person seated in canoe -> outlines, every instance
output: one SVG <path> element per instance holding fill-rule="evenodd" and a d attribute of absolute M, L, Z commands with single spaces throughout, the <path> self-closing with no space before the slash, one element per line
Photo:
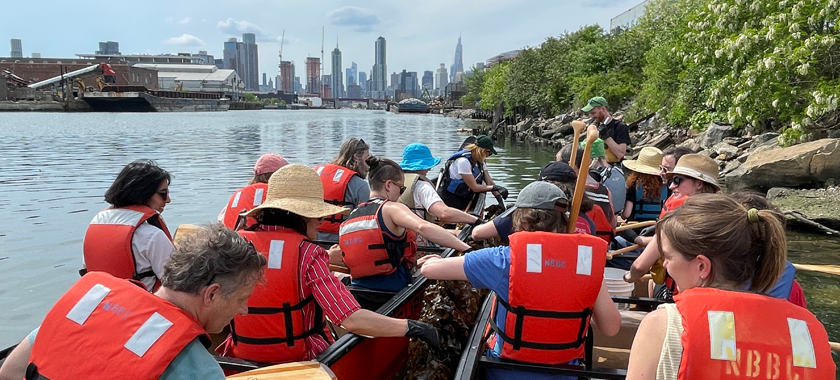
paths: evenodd
<path fill-rule="evenodd" d="M 784 270 L 773 288 L 766 293 L 774 297 L 785 299 L 796 305 L 807 308 L 807 304 L 803 290 L 799 283 L 795 279 L 796 269 L 791 262 L 786 260 Z M 728 194 L 734 199 L 748 209 L 754 208 L 758 210 L 771 210 L 777 212 L 782 216 L 778 208 L 768 201 L 765 196 L 755 191 L 742 190 Z M 787 222 L 787 218 L 783 217 L 779 220 L 783 228 L 786 228 Z"/>
<path fill-rule="evenodd" d="M 366 161 L 370 168 L 369 179 L 371 190 L 371 199 L 364 203 L 350 213 L 346 221 L 341 225 L 339 241 L 344 263 L 350 271 L 352 285 L 368 289 L 391 292 L 400 291 L 412 281 L 412 270 L 416 264 L 416 233 L 441 246 L 463 251 L 471 247 L 443 228 L 420 218 L 405 205 L 397 201 L 400 196 L 407 189 L 403 172 L 399 165 L 392 160 L 371 157 Z"/>
<path fill-rule="evenodd" d="M 669 212 L 679 207 L 692 196 L 703 193 L 717 193 L 720 189 L 717 180 L 719 174 L 718 169 L 718 164 L 710 157 L 698 154 L 689 154 L 680 158 L 674 170 L 666 174 L 672 194 L 664 203 L 660 215 L 660 219 Z M 657 240 L 658 235 L 654 236 L 623 277 L 626 282 L 633 282 L 640 281 L 643 275 L 650 271 L 653 275 L 653 283 L 662 285 L 651 291 L 651 296 L 667 300 L 679 292 L 673 279 L 667 275 L 666 271 L 662 265 L 662 259 Z"/>
<path fill-rule="evenodd" d="M 557 200 L 555 207 L 556 211 L 566 212 L 568 208 L 568 200 L 574 192 L 574 188 L 577 175 L 569 165 L 561 162 L 551 162 L 542 168 L 538 176 L 538 181 L 546 181 L 559 187 L 566 196 Z M 509 245 L 509 236 L 514 232 L 512 216 L 515 206 L 508 209 L 489 223 L 477 226 L 472 231 L 472 238 L 476 241 L 499 237 L 503 245 Z M 595 235 L 595 224 L 585 213 L 593 209 L 594 203 L 584 196 L 578 217 L 576 221 L 576 233 L 581 233 Z"/>
<path fill-rule="evenodd" d="M 72 286 L 57 302 L 47 314 L 42 324 L 17 346 L 0 368 L 0 380 L 28 378 L 32 379 L 71 380 L 103 376 L 139 379 L 225 379 L 224 373 L 207 348 L 211 344 L 209 334 L 220 333 L 235 315 L 245 315 L 248 311 L 248 300 L 262 276 L 266 262 L 245 239 L 219 223 L 204 227 L 181 244 L 165 265 L 159 288 L 153 295 L 136 284 L 103 272 L 89 272 Z"/>
<path fill-rule="evenodd" d="M 447 206 L 466 211 L 471 206 L 471 202 L 476 194 L 491 192 L 506 199 L 508 195 L 508 189 L 495 184 L 486 168 L 485 158 L 497 153 L 492 139 L 485 135 L 479 135 L 474 144 L 468 144 L 461 150 L 450 156 L 446 163 L 441 186 L 437 190 L 442 200 Z"/>
<path fill-rule="evenodd" d="M 836 368 L 823 324 L 809 311 L 784 300 L 756 293 L 770 291 L 784 270 L 787 241 L 778 211 L 748 209 L 731 197 L 721 194 L 698 194 L 690 197 L 682 206 L 667 214 L 659 221 L 657 245 L 665 258 L 665 267 L 674 279 L 680 292 L 674 299 L 676 303 L 663 305 L 643 318 L 631 348 L 627 380 L 660 379 L 708 379 L 760 377 L 812 379 L 834 379 Z"/>
<path fill-rule="evenodd" d="M 83 274 L 87 271 L 103 271 L 120 278 L 140 280 L 151 293 L 158 286 L 165 264 L 174 250 L 171 235 L 161 215 L 167 204 L 171 202 L 169 191 L 171 175 L 151 160 L 138 160 L 130 163 L 123 168 L 105 194 L 105 199 L 111 206 L 97 213 L 91 222 L 84 237 L 83 250 L 85 268 L 79 272 Z"/>
<path fill-rule="evenodd" d="M 224 207 L 218 216 L 218 221 L 231 229 L 241 228 L 255 223 L 256 221 L 252 219 L 248 220 L 244 218 L 240 219 L 240 214 L 248 211 L 261 204 L 265 198 L 265 194 L 268 180 L 274 172 L 289 163 L 280 155 L 275 153 L 270 153 L 260 156 L 256 162 L 253 170 L 254 174 L 248 185 L 234 192 L 225 208 Z"/>
<path fill-rule="evenodd" d="M 491 325 L 495 332 L 489 343 L 486 355 L 531 363 L 554 364 L 575 363 L 584 357 L 585 333 L 591 321 L 606 336 L 615 336 L 620 329 L 621 317 L 607 290 L 603 272 L 608 246 L 603 240 L 591 235 L 562 233 L 569 221 L 565 214 L 555 210 L 555 201 L 567 197 L 558 187 L 546 182 L 534 182 L 525 187 L 518 196 L 513 217 L 516 233 L 510 236 L 510 246 L 491 247 L 470 252 L 461 257 L 447 258 L 431 255 L 421 259 L 421 271 L 428 279 L 469 281 L 474 287 L 493 290 L 496 294 L 495 314 Z M 487 379 L 534 379 L 555 378 L 537 374 L 490 368 L 485 375 Z"/>
<path fill-rule="evenodd" d="M 330 273 L 328 254 L 322 247 L 314 243 L 321 220 L 330 215 L 346 213 L 347 209 L 324 202 L 322 183 L 314 169 L 298 164 L 290 164 L 279 169 L 270 178 L 265 202 L 244 215 L 256 219 L 259 223 L 237 232 L 253 244 L 257 251 L 268 259 L 263 286 L 257 287 L 249 301 L 248 314 L 236 316 L 231 324 L 231 335 L 216 349 L 220 354 L 262 363 L 280 363 L 313 359 L 330 345 L 330 341 L 324 332 L 327 319 L 351 332 L 367 336 L 390 337 L 418 337 L 434 345 L 438 344 L 437 331 L 430 325 L 410 320 L 391 318 L 362 309 L 344 285 Z"/>
<path fill-rule="evenodd" d="M 672 172 L 675 168 L 681 157 L 687 154 L 691 154 L 696 153 L 690 149 L 686 147 L 672 147 L 663 151 L 662 162 L 660 168 L 660 173 L 659 173 L 662 178 L 663 182 L 667 185 L 668 179 L 667 181 L 666 175 L 668 172 Z M 670 188 L 669 190 L 669 197 L 670 195 Z"/>
<path fill-rule="evenodd" d="M 448 206 L 444 203 L 439 195 L 435 190 L 435 186 L 427 177 L 429 170 L 440 162 L 441 157 L 433 157 L 431 151 L 426 145 L 419 143 L 413 143 L 406 146 L 403 151 L 403 158 L 399 165 L 404 172 L 406 190 L 399 198 L 399 202 L 404 204 L 422 219 L 434 223 L 440 222 L 449 223 L 462 223 L 478 225 L 484 222 L 482 218 Z M 428 242 L 418 234 L 418 244 L 428 247 Z"/>
<path fill-rule="evenodd" d="M 612 197 L 608 188 L 593 178 L 590 172 L 587 170 L 583 172 L 587 175 L 585 197 L 592 200 L 595 205 L 592 210 L 585 213 L 595 224 L 595 235 L 602 239 L 608 243 L 612 241 L 615 235 L 615 227 L 616 220 L 612 205 Z M 569 166 L 572 152 L 572 144 L 566 144 L 556 155 L 557 162 L 562 162 Z M 581 175 L 581 171 L 580 164 L 583 158 L 584 153 L 584 149 L 577 149 L 575 164 L 573 168 L 577 175 Z"/>
<path fill-rule="evenodd" d="M 370 155 L 370 146 L 362 139 L 350 138 L 341 145 L 339 153 L 331 163 L 315 166 L 315 170 L 321 178 L 324 191 L 324 201 L 330 204 L 349 208 L 351 211 L 369 199 L 370 189 L 366 180 L 369 169 L 365 161 Z M 339 225 L 346 219 L 346 215 L 337 214 L 328 216 L 322 221 L 318 229 L 318 241 L 338 242 Z"/>

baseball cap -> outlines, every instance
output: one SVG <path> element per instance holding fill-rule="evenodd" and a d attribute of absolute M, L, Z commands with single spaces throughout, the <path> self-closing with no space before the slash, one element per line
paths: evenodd
<path fill-rule="evenodd" d="M 598 96 L 590 99 L 587 103 L 582 109 L 583 112 L 590 112 L 593 108 L 601 106 L 608 106 L 608 103 L 606 99 L 602 97 Z"/>
<path fill-rule="evenodd" d="M 555 201 L 559 199 L 569 199 L 561 189 L 554 185 L 546 182 L 536 181 L 526 186 L 519 194 L 515 206 L 518 208 L 530 208 L 550 210 L 554 209 Z"/>
<path fill-rule="evenodd" d="M 479 135 L 476 141 L 476 145 L 482 148 L 488 149 L 492 154 L 497 154 L 496 150 L 494 148 L 494 144 L 493 140 L 489 137 L 485 135 Z"/>
<path fill-rule="evenodd" d="M 561 162 L 550 162 L 541 169 L 538 177 L 538 181 L 574 182 L 577 178 L 577 175 L 572 168 L 568 164 Z"/>

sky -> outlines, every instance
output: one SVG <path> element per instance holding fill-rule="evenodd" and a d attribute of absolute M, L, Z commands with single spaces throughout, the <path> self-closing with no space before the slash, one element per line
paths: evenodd
<path fill-rule="evenodd" d="M 256 33 L 261 73 L 266 72 L 271 79 L 278 74 L 280 42 L 284 30 L 283 59 L 295 62 L 298 76 L 302 76 L 306 56 L 321 57 L 322 26 L 324 30 L 324 70 L 330 73 L 330 54 L 337 42 L 342 54 L 342 72 L 355 61 L 359 71 L 370 72 L 374 62 L 374 42 L 380 35 L 386 39 L 387 72 L 416 71 L 421 77 L 424 70 L 435 71 L 442 62 L 448 69 L 453 62 L 458 36 L 462 38 L 464 67 L 468 68 L 506 51 L 537 46 L 547 38 L 597 23 L 607 30 L 611 19 L 638 4 L 643 0 L 593 0 L 583 1 L 549 0 L 440 0 L 406 1 L 402 0 L 353 2 L 329 0 L 316 1 L 254 0 L 221 1 L 217 0 L 148 0 L 141 2 L 75 0 L 71 1 L 40 0 L 29 2 L 15 2 L 3 9 L 16 17 L 6 17 L 0 25 L 0 56 L 9 56 L 11 38 L 22 39 L 24 57 L 36 52 L 47 58 L 72 58 L 81 53 L 94 54 L 100 41 L 118 41 L 123 54 L 197 53 L 202 49 L 222 59 L 224 42 L 233 37 L 241 38 L 243 33 Z"/>

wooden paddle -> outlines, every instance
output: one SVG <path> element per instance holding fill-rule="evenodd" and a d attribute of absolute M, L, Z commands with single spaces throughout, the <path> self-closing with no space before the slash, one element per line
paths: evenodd
<path fill-rule="evenodd" d="M 642 247 L 640 244 L 636 244 L 617 250 L 608 252 L 607 255 L 607 260 L 611 260 L 614 256 L 633 251 Z"/>
<path fill-rule="evenodd" d="M 576 226 L 576 222 L 585 190 L 586 179 L 588 178 L 586 171 L 590 163 L 591 157 L 591 147 L 595 140 L 599 137 L 599 133 L 597 129 L 594 125 L 590 125 L 587 130 L 585 148 L 580 167 L 581 169 L 580 173 L 578 176 L 572 201 L 571 202 L 572 207 L 567 228 L 567 233 L 573 234 Z M 573 147 L 573 158 L 576 153 Z M 574 163 L 570 166 L 575 167 Z M 577 142 L 575 142 L 575 147 L 577 146 Z"/>
<path fill-rule="evenodd" d="M 840 275 L 840 266 L 834 265 L 821 265 L 801 264 L 797 264 L 793 263 L 794 267 L 799 270 L 818 272 L 835 275 Z"/>
<path fill-rule="evenodd" d="M 335 374 L 327 367 L 320 363 L 313 361 L 297 362 L 269 366 L 237 374 L 226 377 L 226 379 L 253 380 L 275 380 L 298 379 L 325 380 L 337 380 Z"/>
<path fill-rule="evenodd" d="M 191 224 L 180 224 L 177 228 L 173 237 L 173 243 L 176 248 L 177 249 L 183 241 L 192 236 L 202 229 L 202 227 L 197 225 Z"/>
<path fill-rule="evenodd" d="M 651 226 L 656 225 L 656 221 L 644 221 L 646 222 L 627 223 L 629 224 L 622 225 L 616 228 L 616 233 L 618 233 L 628 229 L 634 229 L 647 227 Z"/>
<path fill-rule="evenodd" d="M 572 122 L 572 125 L 574 132 L 573 138 L 571 143 L 573 144 L 569 163 L 572 168 L 576 167 L 576 158 L 578 147 L 580 135 L 587 125 L 582 121 L 576 120 Z M 582 170 L 585 167 L 581 165 Z"/>

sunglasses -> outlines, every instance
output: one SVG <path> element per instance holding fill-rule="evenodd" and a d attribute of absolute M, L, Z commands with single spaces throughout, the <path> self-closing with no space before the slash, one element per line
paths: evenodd
<path fill-rule="evenodd" d="M 590 106 L 595 107 L 599 107 L 606 106 L 606 104 L 602 104 L 598 101 L 593 100 L 595 99 L 590 99 L 587 104 Z"/>
<path fill-rule="evenodd" d="M 669 186 L 672 184 L 677 187 L 686 179 L 687 179 L 687 177 L 679 176 L 674 176 L 669 182 Z"/>
<path fill-rule="evenodd" d="M 165 201 L 168 197 L 169 191 L 167 187 L 166 189 L 162 189 L 157 191 L 156 193 L 159 194 Z"/>
<path fill-rule="evenodd" d="M 660 165 L 659 167 L 661 172 L 665 173 L 669 172 L 668 168 L 664 167 L 666 166 Z"/>
<path fill-rule="evenodd" d="M 398 185 L 400 190 L 399 189 L 399 194 L 401 195 L 406 191 L 407 187 L 402 185 Z M 392 183 L 396 185 L 397 185 L 396 182 L 390 181 Z"/>

